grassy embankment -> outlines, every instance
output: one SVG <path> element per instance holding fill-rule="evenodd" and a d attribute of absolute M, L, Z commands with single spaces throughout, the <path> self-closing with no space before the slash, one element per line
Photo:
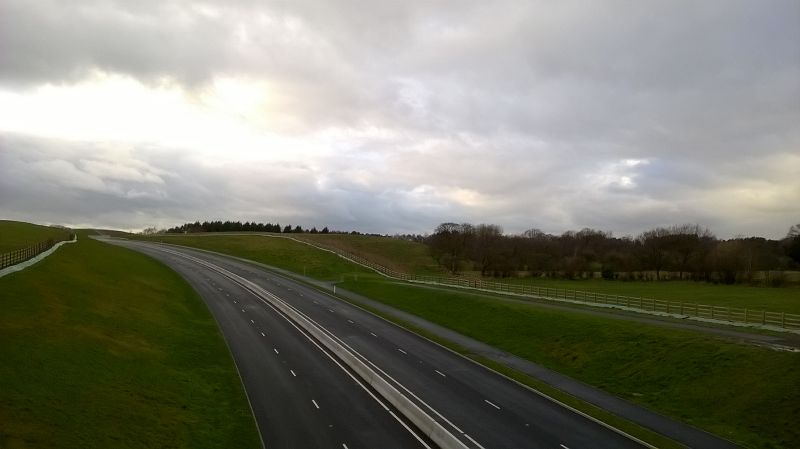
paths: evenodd
<path fill-rule="evenodd" d="M 21 222 L 5 220 L 0 220 L 0 254 L 31 246 L 38 243 L 48 240 L 50 238 L 59 238 L 64 236 L 69 232 L 64 229 Z"/>
<path fill-rule="evenodd" d="M 258 434 L 232 359 L 213 319 L 202 300 L 176 273 L 144 255 L 88 239 L 82 232 L 78 244 L 67 245 L 33 267 L 0 279 L 0 448 L 78 447 L 82 448 L 207 447 L 261 447 Z"/>
<path fill-rule="evenodd" d="M 229 237 L 204 237 L 181 236 L 164 238 L 169 242 L 195 246 L 236 255 L 301 273 L 306 266 L 308 275 L 321 279 L 346 279 L 343 287 L 412 313 L 556 370 L 630 400 L 733 440 L 748 447 L 775 448 L 800 448 L 800 375 L 800 354 L 783 353 L 721 340 L 701 334 L 567 312 L 545 310 L 535 305 L 508 303 L 461 291 L 442 292 L 388 281 L 324 252 L 288 240 L 251 236 Z M 510 373 L 534 386 L 541 385 L 521 375 Z M 624 423 L 623 428 L 639 435 L 645 434 Z M 771 292 L 775 289 L 757 289 L 762 292 Z"/>
<path fill-rule="evenodd" d="M 374 236 L 327 234 L 299 234 L 292 237 L 329 248 L 333 248 L 358 255 L 378 264 L 397 271 L 422 275 L 444 275 L 443 270 L 430 255 L 428 247 L 423 244 L 399 239 Z"/>

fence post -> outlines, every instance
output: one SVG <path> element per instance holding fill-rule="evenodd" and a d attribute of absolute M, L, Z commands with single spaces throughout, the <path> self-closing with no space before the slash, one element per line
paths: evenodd
<path fill-rule="evenodd" d="M 765 319 L 766 311 L 762 311 L 762 325 L 765 325 L 766 323 Z"/>
<path fill-rule="evenodd" d="M 781 327 L 784 328 L 785 328 L 785 312 L 782 312 L 781 319 Z"/>
<path fill-rule="evenodd" d="M 748 322 L 748 310 L 746 307 L 744 310 L 744 321 L 746 325 Z"/>

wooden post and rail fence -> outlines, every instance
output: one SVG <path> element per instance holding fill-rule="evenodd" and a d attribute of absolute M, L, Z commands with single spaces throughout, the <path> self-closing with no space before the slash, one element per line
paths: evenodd
<path fill-rule="evenodd" d="M 0 270 L 26 261 L 48 250 L 60 242 L 72 240 L 74 239 L 74 234 L 70 233 L 56 238 L 50 238 L 46 240 L 27 247 L 8 252 L 0 255 Z"/>

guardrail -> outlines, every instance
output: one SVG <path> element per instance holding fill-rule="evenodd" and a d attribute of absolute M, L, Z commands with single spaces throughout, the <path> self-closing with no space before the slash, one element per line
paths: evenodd
<path fill-rule="evenodd" d="M 458 287 L 519 296 L 592 305 L 616 307 L 640 313 L 673 315 L 695 319 L 719 321 L 739 325 L 756 326 L 775 329 L 800 330 L 800 314 L 768 311 L 744 308 L 716 306 L 691 302 L 669 301 L 650 298 L 607 294 L 576 290 L 547 288 L 529 285 L 487 281 L 478 278 L 417 275 L 396 271 L 375 263 L 361 256 L 334 248 L 329 248 L 303 240 L 285 237 L 327 251 L 335 253 L 341 257 L 373 270 L 387 277 L 412 282 Z"/>
<path fill-rule="evenodd" d="M 0 270 L 26 261 L 48 250 L 60 242 L 74 239 L 74 234 L 70 233 L 58 238 L 49 238 L 48 240 L 23 248 L 2 254 L 0 254 Z"/>

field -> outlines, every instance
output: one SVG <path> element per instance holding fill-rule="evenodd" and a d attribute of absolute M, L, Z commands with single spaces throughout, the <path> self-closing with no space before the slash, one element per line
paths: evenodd
<path fill-rule="evenodd" d="M 659 282 L 635 281 L 625 282 L 621 281 L 589 280 L 559 280 L 521 278 L 505 281 L 517 284 L 521 284 L 552 288 L 593 292 L 626 296 L 652 298 L 664 300 L 704 304 L 725 307 L 734 307 L 800 314 L 800 287 L 787 287 L 777 288 L 742 285 L 717 285 L 704 282 L 682 281 L 665 281 Z"/>
<path fill-rule="evenodd" d="M 399 283 L 368 273 L 330 254 L 290 241 L 251 236 L 183 236 L 171 241 L 225 252 L 302 273 L 305 266 L 308 275 L 322 279 L 344 279 L 343 287 L 415 314 L 556 370 L 630 400 L 733 440 L 748 447 L 779 448 L 800 447 L 800 378 L 800 354 L 777 352 L 718 339 L 699 333 L 660 328 L 635 323 L 560 311 L 546 310 L 533 304 L 517 304 L 485 298 L 462 291 L 437 291 Z"/>
<path fill-rule="evenodd" d="M 46 240 L 50 238 L 55 238 L 62 237 L 67 234 L 67 230 L 46 226 L 36 225 L 28 223 L 4 220 L 0 220 L 0 254 L 27 247 Z"/>
<path fill-rule="evenodd" d="M 83 232 L 77 244 L 67 245 L 43 261 L 23 271 L 0 278 L 0 361 L 0 448 L 48 448 L 53 447 L 98 448 L 188 447 L 197 448 L 236 447 L 260 447 L 260 440 L 234 364 L 214 320 L 200 298 L 177 274 L 150 258 L 128 250 L 90 240 Z"/>

